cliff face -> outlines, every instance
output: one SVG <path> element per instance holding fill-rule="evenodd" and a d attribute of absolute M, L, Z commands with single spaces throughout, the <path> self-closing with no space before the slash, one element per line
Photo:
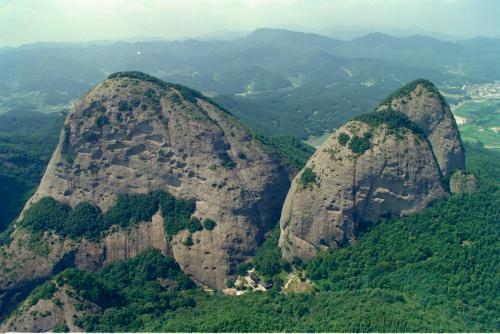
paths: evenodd
<path fill-rule="evenodd" d="M 381 219 L 406 215 L 423 210 L 432 202 L 449 196 L 442 182 L 442 175 L 449 175 L 453 170 L 462 169 L 464 164 L 462 145 L 451 113 L 438 92 L 429 89 L 428 82 L 417 81 L 396 92 L 390 100 L 374 111 L 346 124 L 339 129 L 320 147 L 293 181 L 282 210 L 280 244 L 285 258 L 289 260 L 296 256 L 306 259 L 314 257 L 319 249 L 335 248 L 354 240 L 358 232 Z"/>
<path fill-rule="evenodd" d="M 73 206 L 82 201 L 90 201 L 105 210 L 115 202 L 118 193 L 145 193 L 152 190 L 163 189 L 179 198 L 195 198 L 197 202 L 196 216 L 202 218 L 207 217 L 216 221 L 237 216 L 247 221 L 261 221 L 265 224 L 276 217 L 288 183 L 280 164 L 264 152 L 262 148 L 234 117 L 207 101 L 198 93 L 183 87 L 135 79 L 124 75 L 103 82 L 89 92 L 67 119 L 58 146 L 36 193 L 29 202 L 34 202 L 45 196 L 50 196 Z"/>
<path fill-rule="evenodd" d="M 94 271 L 104 266 L 120 260 L 130 259 L 146 249 L 153 248 L 159 249 L 163 254 L 171 256 L 172 252 L 165 235 L 162 216 L 156 213 L 151 222 L 144 222 L 126 229 L 116 228 L 98 242 L 85 240 L 77 242 L 69 239 L 65 240 L 57 235 L 46 233 L 42 236 L 34 236 L 26 230 L 18 229 L 12 235 L 13 241 L 7 246 L 0 248 L 0 319 L 13 309 L 33 288 L 53 275 L 69 267 L 74 267 Z"/>
<path fill-rule="evenodd" d="M 169 255 L 173 255 L 184 271 L 202 285 L 224 288 L 227 274 L 238 262 L 249 258 L 262 235 L 277 221 L 284 198 L 289 187 L 288 175 L 281 164 L 231 115 L 198 93 L 185 87 L 169 84 L 140 73 L 123 73 L 112 76 L 91 90 L 68 116 L 57 147 L 36 193 L 27 203 L 25 210 L 46 195 L 73 206 L 81 202 L 89 202 L 98 206 L 105 212 L 116 202 L 118 194 L 133 194 L 164 190 L 179 199 L 194 199 L 197 207 L 193 215 L 201 221 L 209 219 L 215 222 L 215 228 L 192 232 L 185 230 L 175 235 L 166 235 L 163 219 L 160 213 L 154 216 L 152 222 L 144 222 L 128 229 L 114 229 L 98 242 L 85 240 L 75 241 L 54 236 L 46 236 L 43 242 L 49 242 L 48 256 L 38 255 L 19 240 L 30 236 L 20 230 L 14 233 L 14 241 L 3 249 L 21 264 L 8 271 L 0 270 L 0 293 L 14 289 L 30 282 L 50 276 L 61 261 L 72 264 L 79 268 L 94 270 L 111 262 L 132 257 L 145 248 L 154 247 Z M 192 246 L 185 242 L 188 235 L 192 240 Z"/>
<path fill-rule="evenodd" d="M 159 250 L 165 255 L 171 256 L 172 252 L 164 230 L 164 223 L 161 215 L 158 213 L 153 216 L 152 222 L 143 223 L 126 229 L 117 229 L 98 242 L 83 240 L 77 244 L 74 254 L 74 264 L 76 268 L 94 271 L 104 266 L 120 260 L 133 258 L 141 252 L 149 248 L 154 248 Z"/>
<path fill-rule="evenodd" d="M 441 171 L 444 176 L 451 176 L 455 170 L 463 170 L 465 167 L 465 159 L 463 147 L 457 126 L 450 108 L 444 100 L 435 86 L 431 83 L 425 80 L 417 80 L 399 89 L 393 95 L 393 97 L 381 105 L 377 110 L 385 110 L 389 106 L 394 110 L 400 111 L 406 115 L 413 121 L 423 130 L 431 145 L 434 154 L 438 162 Z"/>

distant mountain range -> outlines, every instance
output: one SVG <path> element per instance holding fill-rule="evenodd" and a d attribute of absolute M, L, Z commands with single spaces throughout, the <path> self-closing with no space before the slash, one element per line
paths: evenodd
<path fill-rule="evenodd" d="M 293 132 L 302 137 L 323 132 L 344 122 L 347 118 L 372 108 L 377 101 L 398 86 L 419 77 L 430 79 L 440 87 L 460 86 L 466 83 L 490 82 L 497 79 L 500 72 L 500 39 L 475 38 L 458 42 L 448 42 L 425 36 L 397 37 L 379 33 L 373 33 L 347 42 L 316 34 L 264 28 L 254 31 L 245 37 L 227 40 L 205 40 L 126 42 L 73 43 L 37 43 L 14 48 L 0 49 L 0 91 L 5 95 L 22 92 L 39 92 L 48 105 L 65 103 L 78 97 L 109 73 L 124 70 L 140 70 L 172 82 L 185 84 L 213 97 L 261 132 Z"/>

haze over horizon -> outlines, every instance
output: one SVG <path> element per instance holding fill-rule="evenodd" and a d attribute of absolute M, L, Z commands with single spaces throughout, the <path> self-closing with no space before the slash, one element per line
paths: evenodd
<path fill-rule="evenodd" d="M 500 27 L 497 23 L 497 15 L 500 11 L 500 1 L 488 0 L 443 0 L 439 1 L 425 0 L 418 1 L 404 0 L 354 0 L 350 1 L 322 0 L 187 0 L 180 1 L 160 0 L 145 0 L 141 1 L 125 0 L 0 0 L 0 30 L 4 32 L 0 37 L 0 47 L 15 46 L 37 42 L 78 42 L 102 40 L 159 39 L 181 39 L 190 37 L 209 36 L 217 32 L 237 36 L 237 32 L 251 31 L 263 27 L 281 28 L 320 33 L 333 36 L 354 36 L 358 33 L 379 31 L 399 35 L 419 33 L 467 38 L 477 36 L 500 37 Z"/>

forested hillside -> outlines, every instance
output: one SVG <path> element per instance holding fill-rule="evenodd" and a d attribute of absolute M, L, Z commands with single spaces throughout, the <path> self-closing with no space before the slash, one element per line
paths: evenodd
<path fill-rule="evenodd" d="M 45 115 L 37 112 L 16 112 L 0 115 L 0 204 L 0 232 L 4 230 L 12 220 L 16 218 L 24 204 L 37 187 L 49 160 L 59 139 L 59 135 L 65 116 L 55 113 Z"/>
<path fill-rule="evenodd" d="M 224 296 L 218 292 L 211 295 L 197 289 L 180 291 L 176 286 L 169 288 L 157 283 L 159 278 L 173 273 L 153 270 L 152 263 L 169 263 L 156 253 L 142 256 L 144 263 L 134 260 L 114 265 L 95 274 L 84 274 L 87 279 L 85 284 L 71 271 L 60 274 L 54 281 L 69 284 L 88 302 L 97 303 L 101 310 L 79 317 L 77 323 L 88 331 L 183 331 L 229 332 L 250 331 L 368 331 L 372 332 L 431 331 L 496 331 L 499 327 L 499 295 L 500 281 L 494 269 L 499 267 L 498 251 L 500 204 L 500 155 L 479 146 L 467 146 L 467 169 L 479 177 L 479 190 L 476 194 L 455 195 L 449 200 L 436 205 L 424 213 L 380 223 L 362 235 L 356 243 L 343 249 L 322 254 L 310 262 L 293 261 L 293 270 L 312 280 L 313 289 L 303 293 L 282 293 L 279 278 L 291 265 L 283 265 L 277 252 L 277 238 L 273 238 L 262 247 L 254 261 L 257 268 L 274 275 L 275 286 L 266 293 L 250 293 L 237 297 Z M 49 293 L 42 298 L 51 298 Z"/>

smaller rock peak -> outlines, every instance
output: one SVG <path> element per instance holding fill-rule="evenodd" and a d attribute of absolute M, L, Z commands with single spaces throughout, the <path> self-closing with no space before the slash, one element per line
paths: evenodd
<path fill-rule="evenodd" d="M 431 144 L 433 152 L 439 164 L 441 171 L 445 176 L 450 176 L 454 170 L 463 170 L 465 161 L 462 143 L 458 129 L 452 113 L 444 98 L 433 83 L 424 79 L 417 79 L 405 85 L 388 96 L 382 102 L 376 109 L 376 113 L 392 109 L 404 114 L 421 129 Z"/>
<path fill-rule="evenodd" d="M 395 111 L 372 112 L 347 123 L 330 136 L 311 158 L 302 172 L 294 179 L 283 208 L 280 221 L 281 231 L 280 245 L 285 259 L 290 260 L 295 256 L 307 259 L 315 256 L 318 250 L 338 247 L 355 240 L 359 232 L 383 218 L 406 215 L 423 210 L 428 204 L 448 196 L 443 186 L 439 169 L 429 142 L 417 126 L 402 113 Z"/>
<path fill-rule="evenodd" d="M 450 182 L 450 191 L 455 194 L 473 193 L 477 191 L 478 183 L 477 178 L 472 174 L 459 170 L 454 173 L 451 177 Z"/>

